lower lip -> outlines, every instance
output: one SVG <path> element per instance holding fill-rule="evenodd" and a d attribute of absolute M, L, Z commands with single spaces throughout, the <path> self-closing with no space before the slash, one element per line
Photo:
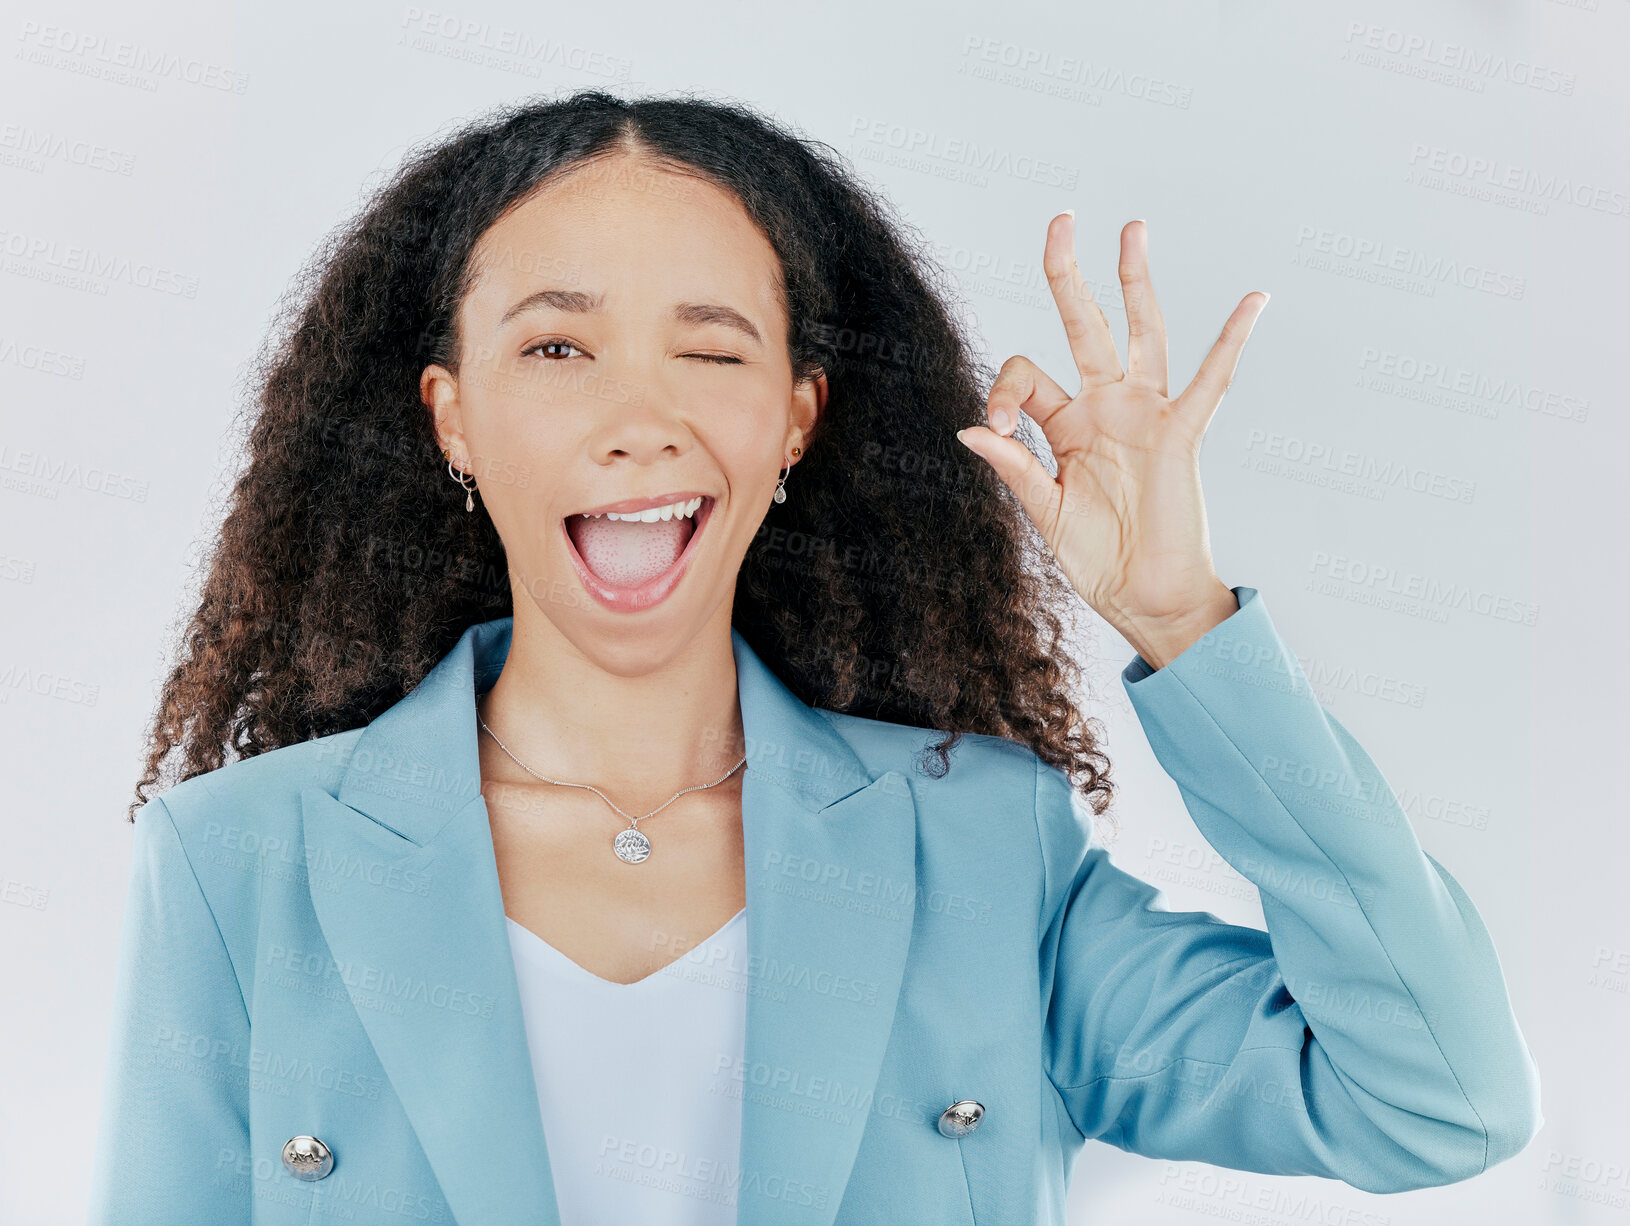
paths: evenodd
<path fill-rule="evenodd" d="M 680 555 L 667 570 L 636 587 L 625 587 L 609 584 L 591 571 L 583 560 L 570 536 L 565 519 L 560 521 L 568 555 L 584 587 L 603 606 L 618 613 L 636 613 L 658 605 L 670 595 L 686 572 L 715 505 L 715 500 L 710 499 L 696 512 L 696 526 Z"/>

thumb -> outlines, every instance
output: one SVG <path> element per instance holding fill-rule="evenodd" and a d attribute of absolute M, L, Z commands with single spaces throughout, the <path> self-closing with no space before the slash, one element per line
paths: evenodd
<path fill-rule="evenodd" d="M 1062 488 L 1030 449 L 1016 438 L 998 434 L 984 426 L 972 426 L 955 432 L 958 440 L 986 461 L 1015 495 L 1039 530 L 1056 519 Z"/>

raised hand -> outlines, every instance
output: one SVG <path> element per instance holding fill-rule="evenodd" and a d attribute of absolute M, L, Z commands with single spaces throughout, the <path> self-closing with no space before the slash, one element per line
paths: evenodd
<path fill-rule="evenodd" d="M 1082 384 L 1073 398 L 1030 359 L 1018 354 L 1004 362 L 987 400 L 988 425 L 959 430 L 958 439 L 990 463 L 1027 511 L 1077 592 L 1157 669 L 1238 608 L 1234 593 L 1217 577 L 1212 563 L 1198 467 L 1201 440 L 1236 370 L 1246 340 L 1269 297 L 1260 291 L 1247 294 L 1231 315 L 1191 383 L 1176 397 L 1168 397 L 1166 332 L 1147 267 L 1147 223 L 1133 220 L 1122 229 L 1119 270 L 1128 320 L 1128 361 L 1123 371 L 1107 321 L 1087 288 L 1074 257 L 1074 215 L 1055 216 L 1048 226 L 1043 264 Z M 1021 409 L 1038 422 L 1059 465 L 1057 480 L 1013 433 Z"/>

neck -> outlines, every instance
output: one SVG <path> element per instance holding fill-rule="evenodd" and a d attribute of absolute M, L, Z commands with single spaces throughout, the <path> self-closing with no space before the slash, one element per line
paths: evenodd
<path fill-rule="evenodd" d="M 477 713 L 511 753 L 534 772 L 561 781 L 594 785 L 630 813 L 648 812 L 684 788 L 713 783 L 739 762 L 745 751 L 728 611 L 669 656 L 657 656 L 637 636 L 610 649 L 603 658 L 589 658 L 529 602 L 517 601 L 509 652 L 498 681 L 477 701 Z M 510 784 L 542 784 L 478 727 L 482 780 Z M 733 787 L 728 779 L 718 789 Z"/>

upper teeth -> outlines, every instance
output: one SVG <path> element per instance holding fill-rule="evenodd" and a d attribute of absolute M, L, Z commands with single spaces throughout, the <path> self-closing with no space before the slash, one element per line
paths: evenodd
<path fill-rule="evenodd" d="M 664 506 L 647 508 L 639 511 L 619 513 L 613 512 L 603 512 L 603 517 L 616 521 L 654 522 L 676 518 L 686 518 L 692 516 L 700 507 L 704 499 L 700 496 L 687 501 L 669 504 Z M 592 515 L 591 518 L 600 518 L 602 515 Z"/>

